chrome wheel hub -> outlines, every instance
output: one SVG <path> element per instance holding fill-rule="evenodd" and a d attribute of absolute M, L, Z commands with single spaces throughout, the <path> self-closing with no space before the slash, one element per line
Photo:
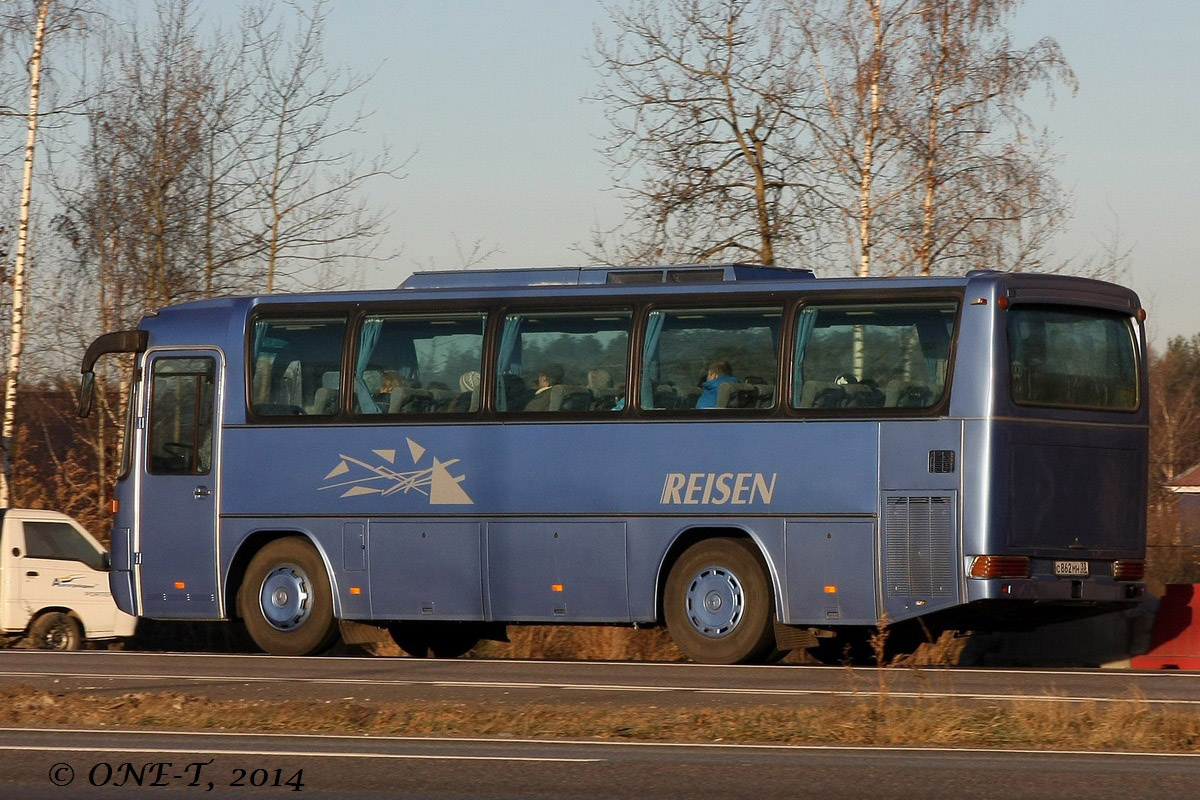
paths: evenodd
<path fill-rule="evenodd" d="M 293 630 L 304 624 L 312 613 L 312 585 L 306 573 L 296 565 L 282 564 L 273 569 L 263 580 L 260 591 L 260 604 L 264 618 L 271 627 L 281 631 Z"/>
<path fill-rule="evenodd" d="M 721 638 L 730 634 L 742 620 L 745 610 L 745 597 L 743 588 L 737 576 L 728 569 L 718 566 L 710 566 L 698 571 L 690 581 L 685 600 L 688 619 L 695 630 L 707 638 Z"/>

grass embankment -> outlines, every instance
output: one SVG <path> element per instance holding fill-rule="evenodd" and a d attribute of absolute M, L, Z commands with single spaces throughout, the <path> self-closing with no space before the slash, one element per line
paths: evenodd
<path fill-rule="evenodd" d="M 1163 708 L 1137 698 L 1105 703 L 1030 702 L 1020 701 L 984 704 L 939 700 L 891 701 L 885 695 L 863 694 L 831 706 L 782 708 L 765 706 L 718 709 L 700 706 L 661 708 L 645 706 L 591 708 L 574 705 L 498 705 L 445 702 L 372 703 L 329 701 L 214 700 L 195 695 L 169 692 L 131 693 L 115 696 L 79 692 L 57 693 L 23 686 L 0 689 L 0 724 L 59 726 L 75 728 L 154 728 L 405 736 L 482 737 L 767 744 L 952 746 L 1026 749 L 1173 752 L 1200 752 L 1200 713 Z"/>

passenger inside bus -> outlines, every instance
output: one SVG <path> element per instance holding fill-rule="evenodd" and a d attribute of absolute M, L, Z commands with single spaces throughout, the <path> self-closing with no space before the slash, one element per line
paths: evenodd
<path fill-rule="evenodd" d="M 531 399 L 524 405 L 524 410 L 528 412 L 557 410 L 561 405 L 561 388 L 556 391 L 555 387 L 561 386 L 564 373 L 563 365 L 556 363 L 549 363 L 542 367 L 538 375 L 536 391 Z M 559 403 L 554 403 L 555 398 L 559 400 Z M 560 397 L 556 398 L 555 393 Z"/>
<path fill-rule="evenodd" d="M 723 408 L 728 406 L 728 401 L 732 387 L 740 381 L 732 375 L 732 368 L 728 361 L 718 360 L 711 363 L 707 369 L 706 378 L 701 385 L 702 392 L 695 405 L 696 409 L 708 409 Z"/>

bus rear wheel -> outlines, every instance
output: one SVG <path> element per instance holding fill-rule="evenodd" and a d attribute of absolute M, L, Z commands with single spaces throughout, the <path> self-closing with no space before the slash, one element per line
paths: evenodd
<path fill-rule="evenodd" d="M 80 649 L 83 639 L 82 627 L 76 619 L 65 613 L 51 612 L 38 617 L 30 628 L 30 641 L 36 649 L 71 651 Z"/>
<path fill-rule="evenodd" d="M 773 596 L 767 575 L 751 545 L 742 540 L 727 538 L 714 538 L 694 544 L 682 554 L 669 573 L 664 592 L 663 613 L 669 633 L 682 652 L 695 662 L 714 664 L 761 663 L 775 652 Z"/>
<path fill-rule="evenodd" d="M 328 576 L 322 558 L 307 541 L 297 536 L 271 541 L 251 559 L 238 594 L 238 608 L 248 633 L 261 649 L 275 655 L 308 655 L 322 652 L 330 647 L 338 636 L 337 622 L 333 615 L 332 595 Z"/>

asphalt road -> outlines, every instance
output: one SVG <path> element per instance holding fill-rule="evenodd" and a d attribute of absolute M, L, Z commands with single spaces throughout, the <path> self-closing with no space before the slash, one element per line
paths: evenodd
<path fill-rule="evenodd" d="M 0 729 L 0 798 L 136 797 L 145 794 L 174 797 L 525 798 L 899 798 L 1074 798 L 1082 795 L 1195 799 L 1200 780 L 1200 755 L 1056 753 L 922 748 L 800 747 L 458 739 L 12 728 Z M 483 703 L 674 704 L 812 704 L 850 693 L 876 690 L 876 670 L 797 666 L 719 667 L 683 664 L 523 661 L 430 660 L 394 658 L 297 658 L 106 652 L 56 653 L 0 650 L 0 687 L 20 684 L 62 691 L 85 689 L 92 692 L 181 691 L 215 698 L 401 700 L 465 700 Z M 952 697 L 965 701 L 1016 697 L 1103 702 L 1139 696 L 1152 703 L 1200 706 L 1200 673 L 1087 670 L 899 669 L 886 673 L 892 697 Z"/>
<path fill-rule="evenodd" d="M 200 694 L 215 699 L 351 699 L 363 701 L 433 700 L 524 703 L 575 703 L 591 705 L 752 704 L 816 703 L 836 697 L 876 692 L 879 678 L 876 669 L 810 666 L 719 667 L 677 663 L 571 662 L 497 660 L 334 657 L 291 658 L 262 655 L 213 655 L 106 652 L 61 653 L 26 650 L 0 650 L 0 686 L 20 684 L 63 691 L 83 689 L 100 692 L 173 691 Z M 888 670 L 885 677 L 889 694 L 894 699 L 916 697 L 990 701 L 1001 699 L 1111 701 L 1138 697 L 1149 703 L 1200 707 L 1200 674 L 1174 671 L 1143 672 L 1122 670 L 1022 670 L 921 668 Z"/>
<path fill-rule="evenodd" d="M 155 796 L 369 798 L 727 798 L 920 799 L 925 800 L 1104 797 L 1194 798 L 1200 779 L 1200 757 L 873 748 L 767 747 L 716 745 L 683 745 L 305 736 L 261 734 L 202 734 L 0 729 L 0 796 L 16 798 L 89 798 Z"/>

